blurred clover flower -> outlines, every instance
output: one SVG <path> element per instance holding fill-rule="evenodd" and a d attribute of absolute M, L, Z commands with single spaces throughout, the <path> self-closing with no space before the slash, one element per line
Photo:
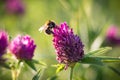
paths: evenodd
<path fill-rule="evenodd" d="M 67 26 L 66 22 L 63 23 L 61 23 L 59 27 L 58 25 L 57 27 L 53 29 L 53 38 L 54 36 L 53 41 L 53 43 L 56 50 L 57 55 L 57 59 L 59 62 L 60 63 L 66 64 L 66 68 L 69 66 L 73 66 L 71 65 L 77 62 L 83 58 L 84 52 L 83 48 L 84 46 L 79 37 L 80 36 L 78 36 L 74 34 L 72 29 L 70 29 L 68 25 Z"/>
<path fill-rule="evenodd" d="M 112 26 L 108 29 L 107 34 L 107 43 L 111 45 L 119 45 L 120 43 L 120 37 L 116 36 L 118 35 L 118 28 L 116 26 Z"/>
<path fill-rule="evenodd" d="M 23 14 L 24 12 L 24 7 L 22 3 L 22 0 L 6 0 L 5 6 L 6 10 L 9 14 Z"/>
<path fill-rule="evenodd" d="M 35 45 L 33 40 L 32 40 L 30 36 L 27 35 L 25 36 L 18 35 L 13 41 L 12 40 L 9 46 L 9 50 L 13 53 L 11 54 L 14 54 L 17 59 L 26 60 L 31 60 L 34 55 L 34 51 L 36 47 L 36 45 Z"/>
<path fill-rule="evenodd" d="M 6 53 L 6 51 L 8 44 L 8 34 L 4 31 L 0 30 L 0 57 L 1 59 L 2 55 Z"/>

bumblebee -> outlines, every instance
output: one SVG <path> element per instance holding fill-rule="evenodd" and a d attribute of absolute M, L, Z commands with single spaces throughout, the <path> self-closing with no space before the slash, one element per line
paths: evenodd
<path fill-rule="evenodd" d="M 43 26 L 39 28 L 39 31 L 43 31 L 47 34 L 49 35 L 53 33 L 52 29 L 56 27 L 56 25 L 54 21 L 48 20 Z"/>

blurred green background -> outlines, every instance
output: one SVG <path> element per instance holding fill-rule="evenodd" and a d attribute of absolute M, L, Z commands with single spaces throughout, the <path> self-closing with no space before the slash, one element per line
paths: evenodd
<path fill-rule="evenodd" d="M 12 38 L 19 34 L 27 34 L 31 36 L 35 41 L 37 45 L 37 47 L 34 54 L 34 59 L 43 61 L 49 65 L 56 64 L 57 64 L 55 52 L 52 42 L 52 36 L 45 35 L 44 33 L 45 32 L 41 33 L 37 30 L 48 20 L 54 20 L 58 25 L 62 22 L 67 22 L 71 28 L 73 28 L 74 32 L 80 36 L 85 46 L 84 49 L 86 54 L 89 50 L 92 50 L 97 49 L 103 45 L 105 38 L 107 29 L 108 29 L 110 25 L 116 25 L 119 29 L 120 23 L 120 0 L 21 0 L 24 5 L 25 10 L 24 14 L 18 15 L 14 14 L 10 14 L 5 11 L 5 0 L 0 0 L 0 28 L 6 30 Z M 105 66 L 87 65 L 77 64 L 74 71 L 74 80 L 120 80 L 120 75 L 117 74 Z M 48 67 L 48 68 L 44 70 L 42 75 L 41 76 L 40 80 L 67 80 L 68 78 L 69 73 L 69 69 L 61 72 L 57 74 L 55 72 L 56 68 L 50 67 Z M 22 70 L 18 80 L 32 80 L 32 78 L 35 74 L 35 72 L 28 67 L 24 66 Z M 11 77 L 11 71 L 1 67 L 0 70 L 0 80 L 12 80 Z M 113 50 L 107 54 L 105 55 L 110 56 L 118 57 L 120 54 L 120 49 L 119 51 L 120 46 L 113 46 Z M 105 64 L 115 67 L 119 72 L 120 70 L 120 63 L 115 63 L 111 64 Z"/>

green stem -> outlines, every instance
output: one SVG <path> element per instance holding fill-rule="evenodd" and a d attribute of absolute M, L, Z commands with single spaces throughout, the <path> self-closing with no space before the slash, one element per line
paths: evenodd
<path fill-rule="evenodd" d="M 17 71 L 13 69 L 11 70 L 12 74 L 12 80 L 17 80 Z"/>
<path fill-rule="evenodd" d="M 18 77 L 21 71 L 22 66 L 21 61 L 22 60 L 19 61 L 14 65 L 11 66 L 12 80 L 18 80 Z"/>
<path fill-rule="evenodd" d="M 72 80 L 73 74 L 73 68 L 75 67 L 71 67 L 70 74 L 70 79 L 68 80 Z"/>

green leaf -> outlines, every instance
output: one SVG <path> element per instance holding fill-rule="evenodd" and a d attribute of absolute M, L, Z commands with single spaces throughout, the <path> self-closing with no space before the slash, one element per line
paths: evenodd
<path fill-rule="evenodd" d="M 46 63 L 45 63 L 41 61 L 39 61 L 32 59 L 32 62 L 38 64 L 45 66 L 47 66 Z"/>
<path fill-rule="evenodd" d="M 120 58 L 118 57 L 111 57 L 105 56 L 101 56 L 99 57 L 95 57 L 101 59 L 101 61 L 105 63 L 116 62 L 120 62 Z"/>
<path fill-rule="evenodd" d="M 84 57 L 83 59 L 79 61 L 80 63 L 89 64 L 90 64 L 103 65 L 103 62 L 102 64 L 101 59 L 94 57 Z"/>
<path fill-rule="evenodd" d="M 57 67 L 56 73 L 60 72 L 61 71 L 65 68 L 65 65 L 63 64 L 59 64 L 55 65 L 52 65 L 52 67 Z"/>
<path fill-rule="evenodd" d="M 0 67 L 1 66 L 7 69 L 11 69 L 9 65 L 5 63 L 0 63 Z"/>
<path fill-rule="evenodd" d="M 37 71 L 35 66 L 32 60 L 24 60 L 26 64 L 34 70 Z"/>
<path fill-rule="evenodd" d="M 61 64 L 60 64 L 57 69 L 56 72 L 57 73 L 58 73 L 64 69 L 65 65 Z"/>
<path fill-rule="evenodd" d="M 97 50 L 89 52 L 85 55 L 86 57 L 90 56 L 94 56 L 106 53 L 111 50 L 113 49 L 110 47 L 103 47 L 105 48 L 101 48 Z"/>
<path fill-rule="evenodd" d="M 96 57 L 88 56 L 90 57 L 85 57 L 81 60 L 79 62 L 81 63 L 90 64 L 103 65 L 103 63 L 107 63 L 110 62 L 108 63 L 113 62 L 120 62 L 120 58 L 114 57 L 110 57 L 104 56 Z"/>
<path fill-rule="evenodd" d="M 117 69 L 111 66 L 107 66 L 108 68 L 117 74 L 118 74 L 119 77 L 120 75 L 120 71 Z"/>
<path fill-rule="evenodd" d="M 11 69 L 10 66 L 10 65 L 7 61 L 7 59 L 2 59 L 1 57 L 0 62 L 0 66 L 6 68 L 7 69 Z"/>
<path fill-rule="evenodd" d="M 39 80 L 41 73 L 41 68 L 37 73 L 32 79 L 33 80 Z"/>

